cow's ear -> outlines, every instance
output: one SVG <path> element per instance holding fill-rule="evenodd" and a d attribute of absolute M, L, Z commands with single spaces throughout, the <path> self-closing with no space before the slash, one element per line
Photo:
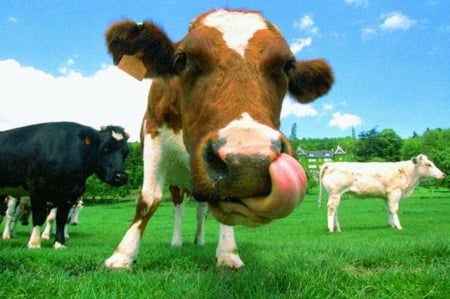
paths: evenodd
<path fill-rule="evenodd" d="M 94 130 L 86 129 L 85 129 L 80 131 L 79 136 L 80 139 L 83 144 L 86 145 L 96 144 L 98 142 L 98 138 L 97 134 Z"/>
<path fill-rule="evenodd" d="M 414 157 L 410 160 L 412 160 L 413 164 L 417 165 L 418 164 L 418 160 L 417 157 Z"/>
<path fill-rule="evenodd" d="M 174 46 L 163 30 L 151 22 L 146 22 L 139 24 L 129 20 L 125 20 L 111 25 L 105 34 L 108 50 L 113 57 L 114 63 L 122 69 L 137 79 L 141 79 L 145 77 L 164 77 L 174 74 L 173 60 L 174 52 Z"/>
<path fill-rule="evenodd" d="M 289 83 L 288 87 L 290 94 L 302 103 L 308 103 L 325 94 L 329 91 L 334 81 L 334 77 L 331 68 L 325 60 L 319 59 L 308 61 L 299 61 L 290 65 L 286 72 L 289 77 Z"/>

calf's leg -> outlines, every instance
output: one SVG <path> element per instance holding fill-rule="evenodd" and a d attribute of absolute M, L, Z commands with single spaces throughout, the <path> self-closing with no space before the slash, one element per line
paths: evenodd
<path fill-rule="evenodd" d="M 14 197 L 10 196 L 8 196 L 6 215 L 5 220 L 5 224 L 2 236 L 2 240 L 3 238 L 5 240 L 13 238 L 15 233 L 14 226 L 15 228 L 16 214 L 16 207 L 18 203 L 18 199 Z"/>
<path fill-rule="evenodd" d="M 330 196 L 328 202 L 327 206 L 328 208 L 328 228 L 329 232 L 334 232 L 335 227 L 338 232 L 342 231 L 341 230 L 340 225 L 338 221 L 337 215 L 337 211 L 340 203 L 340 196 Z"/>
<path fill-rule="evenodd" d="M 388 195 L 388 198 L 386 202 L 387 206 L 388 218 L 389 225 L 394 228 L 396 228 L 400 230 L 403 229 L 400 223 L 399 216 L 398 218 L 399 206 L 399 202 L 401 197 L 401 193 L 399 192 L 393 192 Z"/>
<path fill-rule="evenodd" d="M 56 208 L 52 208 L 46 219 L 46 224 L 43 232 L 41 236 L 42 240 L 49 240 L 51 235 L 51 231 L 54 220 L 55 222 L 56 217 L 56 213 L 57 209 Z"/>

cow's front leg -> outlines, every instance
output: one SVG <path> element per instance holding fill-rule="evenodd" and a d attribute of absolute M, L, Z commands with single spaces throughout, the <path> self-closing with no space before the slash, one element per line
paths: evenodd
<path fill-rule="evenodd" d="M 129 228 L 114 252 L 112 256 L 105 261 L 105 266 L 109 268 L 131 268 L 131 265 L 136 261 L 141 240 L 147 224 L 150 218 L 156 210 L 159 205 L 161 197 L 161 188 L 157 187 L 158 191 L 152 192 L 146 192 L 142 191 L 141 195 L 137 203 L 135 215 Z M 156 193 L 157 197 L 154 197 Z"/>
<path fill-rule="evenodd" d="M 240 258 L 238 252 L 234 236 L 234 229 L 232 226 L 228 226 L 223 224 L 220 224 L 219 238 L 218 245 L 216 253 L 217 261 L 217 267 L 224 266 L 237 269 L 244 266 L 244 264 Z"/>
<path fill-rule="evenodd" d="M 387 204 L 388 220 L 389 224 L 392 228 L 396 228 L 400 230 L 403 229 L 400 223 L 399 216 L 398 218 L 399 205 L 399 201 L 400 195 L 393 193 L 388 196 L 388 199 L 386 203 Z"/>
<path fill-rule="evenodd" d="M 70 204 L 66 204 L 59 206 L 56 210 L 56 226 L 55 241 L 53 246 L 56 250 L 57 249 L 65 248 L 65 238 L 64 229 L 67 222 L 68 216 L 71 206 Z"/>

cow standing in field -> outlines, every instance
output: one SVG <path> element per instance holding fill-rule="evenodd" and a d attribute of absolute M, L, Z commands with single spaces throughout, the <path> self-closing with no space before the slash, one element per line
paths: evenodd
<path fill-rule="evenodd" d="M 4 229 L 2 235 L 2 240 L 7 240 L 13 238 L 15 235 L 15 227 L 19 219 L 22 225 L 28 225 L 29 221 L 29 217 L 31 213 L 30 201 L 29 197 L 22 196 L 18 198 L 8 195 L 0 195 L 1 208 L 0 209 L 0 224 L 2 221 L 4 215 L 5 221 Z"/>
<path fill-rule="evenodd" d="M 358 196 L 367 197 L 378 197 L 385 200 L 386 207 L 388 214 L 388 224 L 394 228 L 402 229 L 398 216 L 399 206 L 399 202 L 403 197 L 411 195 L 421 178 L 428 177 L 440 179 L 445 178 L 445 174 L 440 170 L 425 155 L 421 154 L 408 161 L 394 162 L 330 162 L 326 163 L 321 167 L 320 174 L 320 182 L 319 207 L 322 201 L 322 185 L 329 195 L 328 204 L 328 228 L 330 232 L 336 231 L 341 231 L 337 213 L 341 198 L 344 193 L 350 192 Z"/>
<path fill-rule="evenodd" d="M 81 211 L 83 207 L 83 201 L 79 199 L 77 203 L 76 203 L 70 208 L 67 221 L 65 226 L 64 227 L 64 236 L 65 240 L 69 239 L 68 226 L 69 224 L 74 226 L 78 225 L 78 218 Z M 55 222 L 57 213 L 57 208 L 52 208 L 49 213 L 46 219 L 46 222 L 45 227 L 42 234 L 41 235 L 42 240 L 49 240 L 52 232 L 53 224 Z"/>
<path fill-rule="evenodd" d="M 278 28 L 259 13 L 251 11 L 214 10 L 200 15 L 190 23 L 189 31 L 181 41 L 174 44 L 159 27 L 152 22 L 136 23 L 128 19 L 114 24 L 106 32 L 107 45 L 115 64 L 138 79 L 153 78 L 142 126 L 144 134 L 144 175 L 142 191 L 137 203 L 134 219 L 112 256 L 104 262 L 108 268 L 129 268 L 137 258 L 139 246 L 148 221 L 159 205 L 164 184 L 174 185 L 189 190 L 197 201 L 208 203 L 208 210 L 220 223 L 219 241 L 216 253 L 217 265 L 238 268 L 243 266 L 235 242 L 233 225 L 258 226 L 289 215 L 303 199 L 307 183 L 304 171 L 293 155 L 293 150 L 287 138 L 279 131 L 282 102 L 287 92 L 299 102 L 307 103 L 328 92 L 333 82 L 332 72 L 325 60 L 297 61 Z"/>
<path fill-rule="evenodd" d="M 56 230 L 54 248 L 63 248 L 65 243 L 64 230 L 70 208 L 85 191 L 87 178 L 95 173 L 103 181 L 113 186 L 121 186 L 127 182 L 127 175 L 124 171 L 124 162 L 129 150 L 127 142 L 128 135 L 121 127 L 113 126 L 107 126 L 98 131 L 92 128 L 75 123 L 67 122 L 57 122 L 32 125 L 0 132 L 0 191 L 8 190 L 7 194 L 11 194 L 10 190 L 29 193 L 31 205 L 33 227 L 28 245 L 29 248 L 40 248 L 40 228 L 44 223 L 47 216 L 49 204 L 57 208 L 56 222 L 57 226 Z"/>

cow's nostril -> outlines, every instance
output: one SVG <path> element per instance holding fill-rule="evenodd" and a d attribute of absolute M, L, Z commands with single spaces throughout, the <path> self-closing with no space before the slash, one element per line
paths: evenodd
<path fill-rule="evenodd" d="M 273 146 L 272 144 L 274 151 L 275 152 L 279 154 L 283 153 L 291 155 L 292 153 L 292 147 L 289 141 L 285 136 L 281 136 L 281 137 L 279 140 L 273 141 Z"/>
<path fill-rule="evenodd" d="M 208 169 L 208 173 L 211 179 L 217 182 L 222 180 L 228 176 L 228 167 L 226 163 L 219 157 L 217 149 L 221 145 L 210 143 L 205 147 L 204 154 L 204 159 L 207 165 L 206 166 Z"/>

